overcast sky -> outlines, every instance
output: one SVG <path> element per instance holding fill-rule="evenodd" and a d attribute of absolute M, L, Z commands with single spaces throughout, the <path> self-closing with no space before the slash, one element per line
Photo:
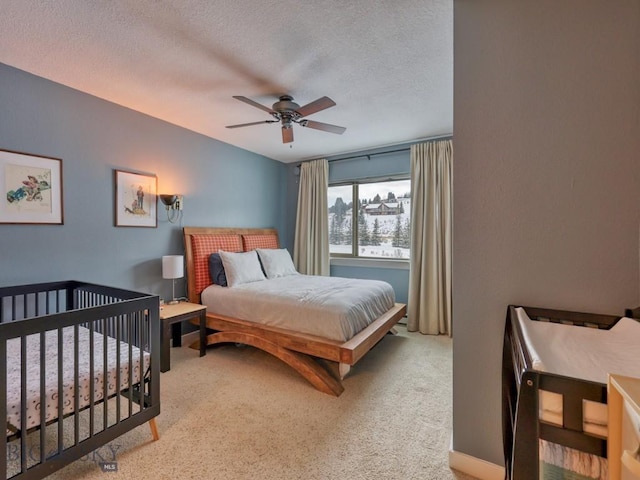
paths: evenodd
<path fill-rule="evenodd" d="M 361 198 L 366 199 L 373 199 L 377 193 L 382 199 L 386 199 L 389 192 L 393 192 L 396 198 L 410 192 L 410 180 L 400 180 L 399 181 L 363 184 L 359 184 L 359 193 Z M 343 201 L 348 204 L 352 201 L 352 185 L 344 185 L 346 186 L 329 187 L 328 194 L 328 205 L 332 207 L 338 197 L 342 197 Z"/>

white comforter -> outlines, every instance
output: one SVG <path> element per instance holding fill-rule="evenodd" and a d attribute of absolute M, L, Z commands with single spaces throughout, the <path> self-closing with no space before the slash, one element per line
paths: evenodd
<path fill-rule="evenodd" d="M 393 289 L 388 283 L 381 281 L 302 275 L 291 275 L 283 277 L 239 285 L 232 287 L 209 286 L 202 292 L 201 299 L 203 304 L 207 306 L 208 312 L 318 336 L 342 342 L 348 340 L 392 307 L 396 301 Z"/>

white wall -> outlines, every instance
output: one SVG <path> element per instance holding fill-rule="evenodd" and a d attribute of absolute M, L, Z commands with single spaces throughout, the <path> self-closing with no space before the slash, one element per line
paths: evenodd
<path fill-rule="evenodd" d="M 502 337 L 507 304 L 512 303 L 585 311 L 621 314 L 625 307 L 639 306 L 640 146 L 640 0 L 454 0 L 454 252 L 453 256 L 454 400 L 454 450 L 502 465 L 500 382 Z"/>

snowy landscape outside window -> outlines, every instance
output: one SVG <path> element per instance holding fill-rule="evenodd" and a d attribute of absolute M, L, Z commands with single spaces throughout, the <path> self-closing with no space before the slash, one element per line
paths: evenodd
<path fill-rule="evenodd" d="M 338 256 L 348 256 L 395 259 L 410 259 L 410 212 L 411 206 L 410 179 L 400 180 L 330 186 L 328 190 L 329 232 L 330 254 Z"/>

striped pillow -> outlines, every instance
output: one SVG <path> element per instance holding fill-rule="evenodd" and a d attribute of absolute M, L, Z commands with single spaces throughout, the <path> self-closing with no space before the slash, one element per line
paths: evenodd
<path fill-rule="evenodd" d="M 240 235 L 232 234 L 223 234 L 219 235 L 205 234 L 192 236 L 192 243 L 193 261 L 195 280 L 195 288 L 196 294 L 200 294 L 206 287 L 213 283 L 209 273 L 209 257 L 212 253 L 216 253 L 220 250 L 232 252 L 242 252 L 242 241 Z"/>
<path fill-rule="evenodd" d="M 242 237 L 243 247 L 245 252 L 257 249 L 257 248 L 266 249 L 275 249 L 279 248 L 277 234 L 243 234 Z"/>

